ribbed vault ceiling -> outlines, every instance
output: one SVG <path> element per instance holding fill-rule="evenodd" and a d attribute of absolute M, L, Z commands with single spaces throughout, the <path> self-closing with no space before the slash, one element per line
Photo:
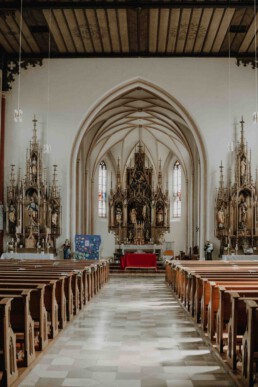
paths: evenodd
<path fill-rule="evenodd" d="M 156 171 L 161 160 L 162 169 L 166 167 L 173 157 L 179 158 L 183 165 L 186 174 L 188 168 L 193 162 L 193 157 L 195 145 L 194 139 L 186 123 L 178 111 L 165 101 L 148 91 L 142 88 L 138 88 L 124 94 L 110 103 L 96 116 L 89 129 L 87 130 L 82 143 L 83 152 L 86 156 L 85 164 L 90 163 L 92 167 L 93 173 L 101 160 L 105 157 L 109 157 L 115 169 L 118 157 L 123 172 L 124 168 L 129 164 L 139 140 L 144 145 L 146 154 L 150 162 Z"/>

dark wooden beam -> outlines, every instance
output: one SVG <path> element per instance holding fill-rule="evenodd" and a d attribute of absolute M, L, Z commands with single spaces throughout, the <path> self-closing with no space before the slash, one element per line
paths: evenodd
<path fill-rule="evenodd" d="M 81 0 L 80 2 L 68 1 L 64 2 L 60 1 L 29 1 L 23 0 L 23 9 L 39 10 L 48 9 L 138 9 L 136 8 L 145 9 L 170 9 L 189 8 L 187 9 L 196 8 L 254 8 L 254 1 L 247 0 L 243 1 L 230 0 L 214 1 L 215 0 L 207 1 L 191 1 L 184 0 L 180 2 L 172 0 L 162 2 L 157 0 L 149 1 L 129 0 L 125 2 L 116 1 L 110 2 L 101 0 L 97 2 L 95 1 L 89 1 Z M 0 1 L 0 11 L 4 12 L 5 11 L 19 10 L 21 6 L 20 1 L 10 1 L 6 2 Z M 255 0 L 257 7 L 258 5 L 258 0 Z"/>
<path fill-rule="evenodd" d="M 146 58 L 204 58 L 228 58 L 228 52 L 216 53 L 201 53 L 203 52 L 195 53 L 165 53 L 135 52 L 136 51 L 128 53 L 96 53 L 98 52 L 90 53 L 51 53 L 51 59 L 72 59 L 95 58 L 137 58 L 141 57 Z M 22 60 L 32 59 L 46 59 L 50 56 L 48 52 L 43 52 L 41 53 L 22 53 Z M 254 54 L 249 52 L 245 53 L 241 53 L 231 51 L 230 55 L 233 58 L 254 59 Z M 8 54 L 8 61 L 17 61 L 19 56 L 18 52 L 17 54 Z"/>

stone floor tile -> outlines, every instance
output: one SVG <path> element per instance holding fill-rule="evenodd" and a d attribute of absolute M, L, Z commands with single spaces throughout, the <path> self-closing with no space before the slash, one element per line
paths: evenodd
<path fill-rule="evenodd" d="M 49 348 L 36 365 L 20 385 L 22 387 L 34 386 L 39 387 L 78 386 L 111 387 L 184 387 L 234 386 L 227 374 L 200 336 L 191 320 L 179 304 L 165 284 L 162 277 L 121 277 L 111 279 L 74 320 L 56 339 L 54 344 Z"/>

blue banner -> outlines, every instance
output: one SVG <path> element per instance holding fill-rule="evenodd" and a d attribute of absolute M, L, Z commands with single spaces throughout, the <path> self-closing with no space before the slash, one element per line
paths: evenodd
<path fill-rule="evenodd" d="M 80 260 L 84 259 L 93 260 L 98 260 L 99 258 L 99 250 L 101 242 L 101 236 L 99 235 L 80 235 L 76 234 L 75 237 L 75 258 Z"/>

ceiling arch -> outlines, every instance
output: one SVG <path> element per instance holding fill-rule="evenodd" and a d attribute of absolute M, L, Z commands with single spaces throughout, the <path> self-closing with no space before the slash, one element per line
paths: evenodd
<path fill-rule="evenodd" d="M 148 158 L 156 171 L 160 158 L 163 167 L 166 163 L 166 161 L 173 153 L 179 158 L 183 166 L 185 174 L 188 174 L 189 166 L 194 163 L 194 152 L 196 148 L 194 139 L 188 127 L 187 123 L 179 112 L 170 104 L 164 100 L 159 98 L 150 91 L 140 87 L 139 86 L 116 98 L 105 106 L 95 117 L 88 129 L 87 134 L 91 134 L 92 141 L 87 143 L 85 164 L 88 164 L 90 160 L 93 165 L 92 172 L 93 176 L 100 161 L 109 153 L 113 155 L 115 159 L 119 158 L 122 172 L 130 161 L 135 147 L 141 140 L 147 151 Z"/>

